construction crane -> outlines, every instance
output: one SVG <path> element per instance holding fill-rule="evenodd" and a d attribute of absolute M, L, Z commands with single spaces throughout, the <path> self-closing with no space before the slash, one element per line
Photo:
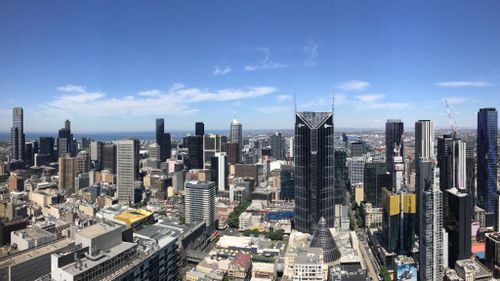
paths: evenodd
<path fill-rule="evenodd" d="M 447 99 L 445 97 L 444 101 L 447 112 L 448 120 L 450 127 L 451 128 L 453 137 L 457 137 L 459 132 L 452 114 L 450 108 L 450 106 Z"/>

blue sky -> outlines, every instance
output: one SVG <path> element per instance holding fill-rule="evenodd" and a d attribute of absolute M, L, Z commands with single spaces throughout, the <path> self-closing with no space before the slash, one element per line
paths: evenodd
<path fill-rule="evenodd" d="M 227 129 L 234 116 L 250 129 L 293 128 L 293 95 L 295 91 L 299 110 L 328 110 L 331 106 L 331 96 L 336 95 L 336 127 L 379 128 L 389 118 L 402 118 L 410 129 L 416 119 L 433 119 L 439 127 L 446 127 L 448 123 L 442 99 L 447 97 L 459 127 L 475 127 L 478 107 L 500 107 L 500 1 L 475 1 L 178 1 L 110 1 L 0 1 L 0 131 L 8 131 L 11 125 L 11 107 L 19 106 L 25 107 L 25 129 L 32 132 L 48 132 L 62 127 L 65 119 L 69 118 L 76 132 L 149 131 L 154 129 L 154 117 L 165 117 L 167 129 L 193 129 L 195 121 L 204 121 L 209 129 Z"/>

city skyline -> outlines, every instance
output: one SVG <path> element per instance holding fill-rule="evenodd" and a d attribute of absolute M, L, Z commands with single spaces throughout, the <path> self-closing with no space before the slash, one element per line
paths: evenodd
<path fill-rule="evenodd" d="M 65 119 L 73 120 L 75 132 L 117 132 L 154 130 L 149 121 L 153 118 L 165 118 L 167 130 L 191 129 L 193 122 L 203 120 L 210 129 L 229 129 L 230 120 L 236 118 L 248 129 L 293 129 L 294 92 L 299 110 L 330 110 L 332 97 L 336 97 L 336 128 L 383 128 L 386 119 L 396 118 L 410 124 L 420 119 L 432 119 L 437 128 L 447 128 L 448 120 L 442 99 L 447 98 L 459 128 L 473 128 L 477 109 L 484 107 L 500 107 L 498 99 L 494 99 L 499 82 L 495 74 L 499 72 L 500 58 L 497 53 L 500 19 L 496 16 L 500 6 L 495 0 L 478 3 L 457 2 L 433 3 L 406 4 L 390 1 L 385 3 L 319 2 L 314 6 L 297 2 L 287 6 L 266 2 L 238 3 L 225 4 L 161 3 L 123 5 L 114 17 L 107 17 L 115 11 L 113 4 L 97 2 L 82 4 L 53 1 L 44 6 L 29 2 L 0 5 L 0 42 L 5 48 L 0 57 L 0 91 L 3 102 L 0 108 L 0 120 L 10 120 L 11 107 L 18 106 L 25 108 L 26 132 L 56 131 Z M 10 132 L 10 121 L 0 123 L 0 132 Z M 264 122 L 271 117 L 274 122 Z"/>

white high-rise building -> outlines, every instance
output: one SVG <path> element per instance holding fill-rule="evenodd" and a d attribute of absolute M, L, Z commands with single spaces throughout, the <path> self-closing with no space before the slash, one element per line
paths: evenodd
<path fill-rule="evenodd" d="M 237 119 L 233 119 L 230 126 L 230 131 L 229 142 L 233 143 L 237 143 L 239 144 L 239 148 L 241 151 L 242 144 L 243 146 L 242 132 L 242 125 Z"/>
<path fill-rule="evenodd" d="M 435 177 L 438 172 L 434 175 L 434 181 L 430 183 L 427 179 L 428 184 L 425 184 L 425 189 L 421 194 L 421 207 L 419 215 L 420 231 L 419 242 L 420 280 L 443 280 L 444 265 L 443 250 L 445 248 L 443 233 L 443 196 L 439 186 L 439 177 Z M 432 162 L 428 160 L 419 161 L 421 173 L 423 174 L 432 173 Z"/>
<path fill-rule="evenodd" d="M 185 222 L 188 224 L 204 221 L 206 224 L 207 228 L 215 227 L 215 200 L 217 189 L 215 182 L 203 181 L 191 181 L 186 183 L 185 190 Z"/>
<path fill-rule="evenodd" d="M 139 141 L 135 139 L 129 139 L 125 140 L 121 140 L 117 142 L 117 189 L 118 199 L 120 203 L 125 203 L 134 202 L 134 193 L 135 181 L 138 175 L 139 151 Z"/>
<path fill-rule="evenodd" d="M 435 142 L 434 126 L 433 122 L 429 120 L 420 120 L 415 123 L 415 161 L 421 157 L 427 159 L 435 159 L 434 154 L 434 140 Z"/>
<path fill-rule="evenodd" d="M 451 154 L 454 160 L 453 163 L 453 187 L 455 187 L 462 190 L 466 189 L 466 142 L 459 139 L 454 139 L 452 143 Z"/>
<path fill-rule="evenodd" d="M 229 173 L 228 166 L 228 157 L 226 153 L 224 152 L 217 152 L 212 159 L 211 167 L 212 171 L 211 178 L 212 181 L 216 182 L 219 191 L 223 191 L 227 189 L 228 183 L 228 177 Z"/>

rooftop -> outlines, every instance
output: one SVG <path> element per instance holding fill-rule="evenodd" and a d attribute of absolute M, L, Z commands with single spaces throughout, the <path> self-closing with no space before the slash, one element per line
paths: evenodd
<path fill-rule="evenodd" d="M 53 234 L 41 228 L 35 227 L 30 227 L 32 228 L 27 228 L 20 230 L 14 231 L 15 234 L 27 239 L 30 239 L 37 240 L 50 235 L 54 236 Z"/>
<path fill-rule="evenodd" d="M 130 225 L 145 219 L 151 216 L 152 214 L 153 213 L 140 209 L 132 209 L 123 212 L 116 216 L 115 215 L 115 220 L 117 220 L 123 222 L 128 225 Z"/>
<path fill-rule="evenodd" d="M 78 232 L 78 234 L 87 238 L 95 238 L 109 232 L 121 227 L 123 226 L 113 224 L 103 223 L 98 223 L 82 229 Z"/>

